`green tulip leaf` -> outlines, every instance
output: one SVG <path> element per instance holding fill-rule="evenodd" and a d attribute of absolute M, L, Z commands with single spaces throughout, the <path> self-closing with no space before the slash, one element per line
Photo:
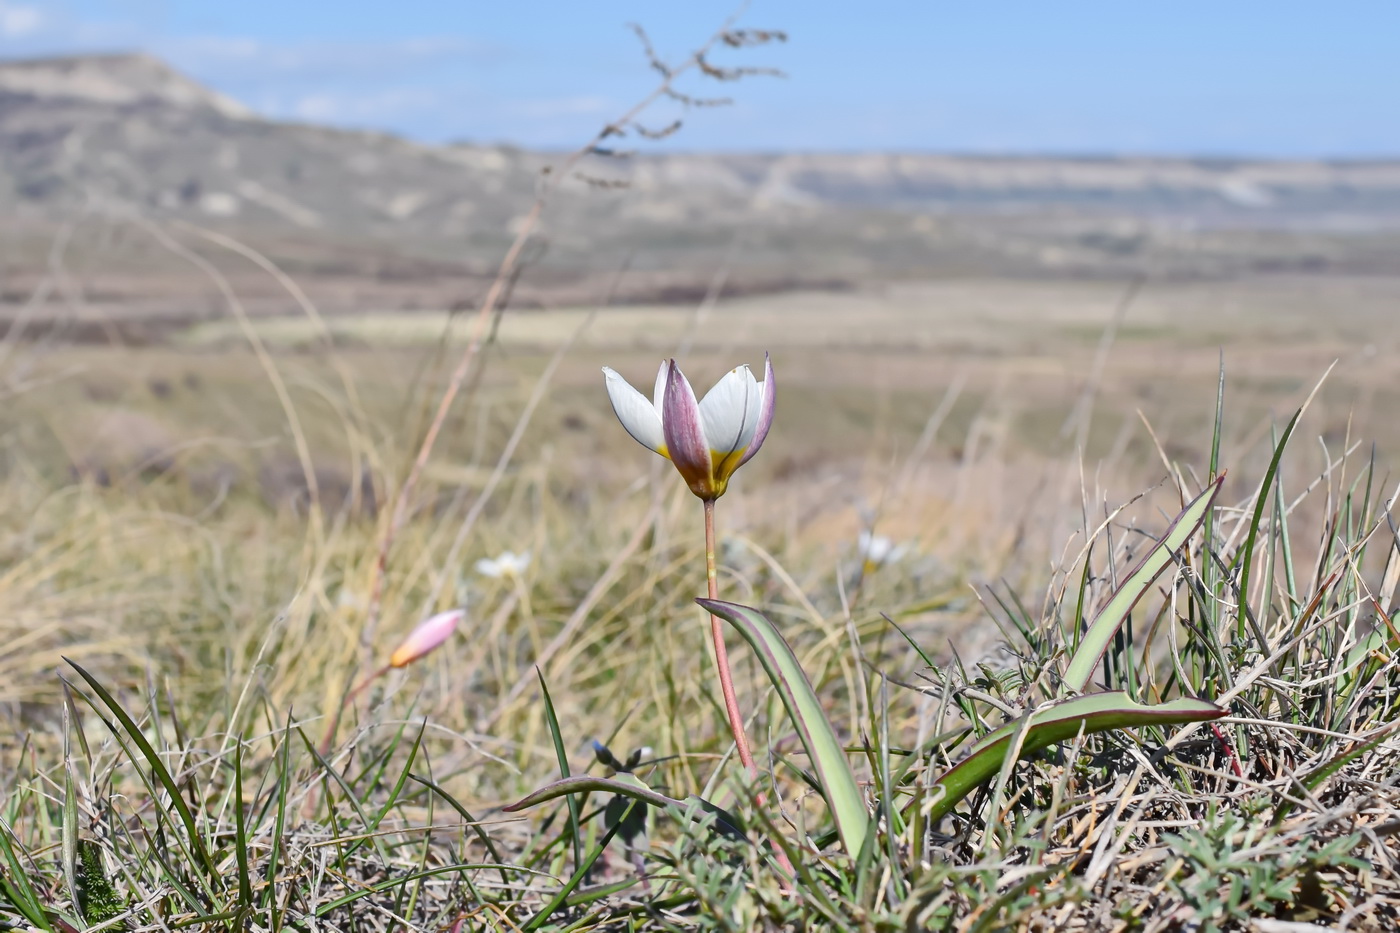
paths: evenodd
<path fill-rule="evenodd" d="M 964 797 L 999 773 L 1018 736 L 1020 740 L 1017 757 L 1023 757 L 1048 746 L 1085 734 L 1151 725 L 1170 725 L 1212 720 L 1225 716 L 1227 711 L 1209 702 L 1195 699 L 1180 699 L 1157 705 L 1136 704 L 1126 692 L 1106 692 L 1062 700 L 1031 712 L 990 732 L 974 745 L 967 756 L 940 777 L 933 786 L 935 801 L 929 818 L 936 820 L 946 815 Z"/>
<path fill-rule="evenodd" d="M 1145 594 L 1155 579 L 1172 563 L 1174 556 L 1186 543 L 1202 523 L 1218 495 L 1224 478 L 1223 474 L 1204 491 L 1188 504 L 1172 523 L 1164 535 L 1125 578 L 1090 624 L 1066 670 L 1064 681 L 1067 688 L 1074 692 L 1084 691 L 1110 642 L 1133 608 Z"/>
<path fill-rule="evenodd" d="M 769 619 L 758 611 L 741 605 L 701 598 L 696 601 L 711 613 L 730 623 L 751 646 L 780 697 L 812 762 L 816 776 L 834 818 L 838 834 L 847 853 L 854 859 L 860 853 L 868 832 L 870 817 L 846 755 L 810 683 L 789 646 Z"/>

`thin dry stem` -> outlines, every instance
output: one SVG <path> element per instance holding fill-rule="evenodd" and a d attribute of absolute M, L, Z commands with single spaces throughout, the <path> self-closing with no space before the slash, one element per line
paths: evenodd
<path fill-rule="evenodd" d="M 365 677 L 356 685 L 345 694 L 332 717 L 318 749 L 321 756 L 326 757 L 329 753 L 332 746 L 345 710 L 370 684 L 391 670 L 391 665 L 386 664 L 379 667 Z"/>

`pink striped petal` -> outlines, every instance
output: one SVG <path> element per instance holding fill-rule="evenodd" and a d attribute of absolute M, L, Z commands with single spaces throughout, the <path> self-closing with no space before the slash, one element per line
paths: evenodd
<path fill-rule="evenodd" d="M 714 486 L 710 451 L 694 391 L 673 359 L 669 367 L 667 383 L 663 403 L 663 427 L 667 452 L 691 490 L 702 499 L 713 499 L 717 496 Z"/>
<path fill-rule="evenodd" d="M 757 423 L 752 437 L 743 453 L 738 466 L 742 466 L 757 452 L 764 442 L 771 426 L 774 417 L 776 396 L 776 390 L 773 368 L 769 354 L 765 353 L 765 370 L 763 382 L 759 383 L 760 397 L 757 414 Z"/>

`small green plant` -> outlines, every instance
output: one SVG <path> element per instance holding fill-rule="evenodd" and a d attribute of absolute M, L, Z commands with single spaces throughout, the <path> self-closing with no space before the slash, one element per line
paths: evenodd
<path fill-rule="evenodd" d="M 90 925 L 94 926 L 107 923 L 119 916 L 126 910 L 126 906 L 113 885 L 106 870 L 101 847 L 92 840 L 80 840 L 77 845 L 78 860 L 77 877 L 77 905 L 80 916 Z"/>
<path fill-rule="evenodd" d="M 1196 828 L 1165 837 L 1163 842 L 1177 862 L 1168 873 L 1169 892 L 1181 901 L 1176 918 L 1206 933 L 1218 933 L 1247 923 L 1252 917 L 1273 917 L 1293 921 L 1309 921 L 1335 912 L 1324 890 L 1323 874 L 1339 870 L 1360 871 L 1370 866 L 1353 855 L 1362 841 L 1359 834 L 1346 834 L 1323 841 L 1312 838 L 1290 839 L 1272 834 L 1268 822 L 1258 814 L 1240 814 L 1211 805 Z"/>

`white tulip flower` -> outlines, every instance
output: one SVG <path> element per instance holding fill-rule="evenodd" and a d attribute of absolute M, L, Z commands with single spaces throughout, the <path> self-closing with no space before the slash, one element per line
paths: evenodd
<path fill-rule="evenodd" d="M 757 382 L 747 364 L 727 372 L 700 401 L 674 359 L 661 363 L 651 401 L 612 369 L 604 367 L 606 387 L 615 412 L 623 426 L 637 442 L 672 461 L 694 494 L 710 502 L 723 495 L 734 472 L 751 458 L 763 444 L 773 420 L 775 401 L 775 385 L 771 361 L 766 354 L 764 379 Z"/>

